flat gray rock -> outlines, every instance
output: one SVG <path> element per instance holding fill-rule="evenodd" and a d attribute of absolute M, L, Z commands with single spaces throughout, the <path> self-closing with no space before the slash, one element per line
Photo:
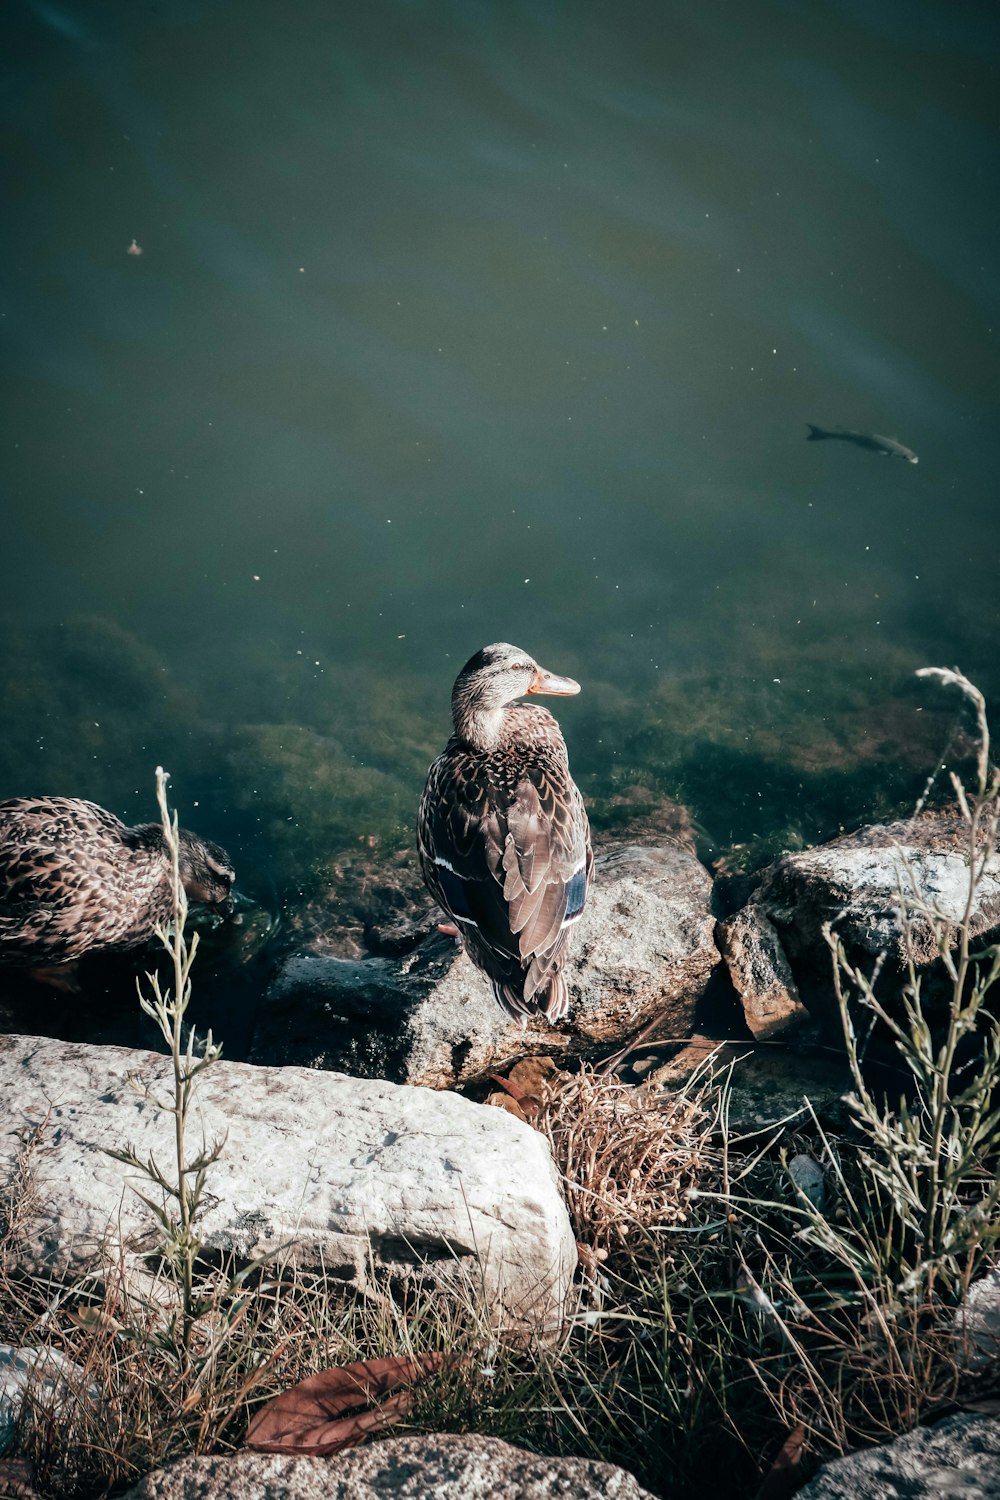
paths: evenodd
<path fill-rule="evenodd" d="M 691 851 L 678 845 L 633 843 L 605 849 L 596 860 L 595 881 L 584 916 L 576 927 L 567 972 L 571 1000 L 569 1016 L 556 1027 L 537 1017 L 524 1026 L 501 1011 L 486 981 L 452 939 L 434 935 L 400 958 L 345 959 L 304 952 L 288 958 L 272 980 L 259 1017 L 251 1056 L 256 1060 L 329 1068 L 444 1089 L 482 1077 L 528 1055 L 577 1056 L 623 1042 L 660 1014 L 663 1034 L 676 1036 L 690 1033 L 696 1005 L 719 961 L 711 904 L 712 879 Z"/>
<path fill-rule="evenodd" d="M 188 1151 L 225 1137 L 221 1160 L 209 1169 L 207 1209 L 200 1227 L 206 1246 L 266 1259 L 291 1242 L 289 1257 L 304 1268 L 320 1268 L 362 1289 L 386 1276 L 415 1270 L 442 1286 L 482 1284 L 499 1318 L 540 1324 L 557 1318 L 576 1261 L 575 1245 L 550 1154 L 542 1136 L 511 1115 L 450 1094 L 293 1068 L 263 1068 L 220 1061 L 197 1079 Z M 0 1182 L 9 1177 L 20 1147 L 17 1132 L 48 1121 L 35 1163 L 38 1206 L 20 1243 L 19 1262 L 28 1269 L 61 1268 L 87 1259 L 103 1242 L 138 1266 L 155 1245 L 151 1214 L 130 1189 L 131 1181 L 149 1194 L 149 1183 L 105 1153 L 131 1145 L 144 1160 L 150 1152 L 170 1175 L 173 1122 L 128 1082 L 134 1072 L 161 1095 L 166 1092 L 170 1060 L 157 1054 L 31 1037 L 0 1037 Z"/>
<path fill-rule="evenodd" d="M 824 1465 L 815 1478 L 798 1493 L 798 1500 L 953 1500 L 996 1500 L 1000 1495 L 1000 1419 L 961 1413 L 931 1427 L 920 1427 L 886 1445 L 854 1453 Z"/>
<path fill-rule="evenodd" d="M 228 1457 L 188 1458 L 148 1476 L 124 1496 L 123 1500 L 262 1500 L 407 1500 L 539 1500 L 654 1500 L 625 1469 L 581 1458 L 542 1458 L 497 1439 L 471 1435 L 441 1435 L 392 1437 L 330 1458 L 302 1458 L 246 1453 Z"/>
<path fill-rule="evenodd" d="M 814 1014 L 840 1033 L 832 980 L 832 957 L 823 937 L 823 924 L 832 922 L 852 961 L 869 974 L 880 955 L 885 955 L 880 992 L 892 994 L 905 972 L 907 953 L 902 912 L 909 912 L 913 960 L 924 977 L 923 999 L 930 1005 L 947 1002 L 950 992 L 931 925 L 918 908 L 922 903 L 934 907 L 946 924 L 956 926 L 963 916 L 969 889 L 968 830 L 957 816 L 950 813 L 926 813 L 912 819 L 864 828 L 853 834 L 807 851 L 785 855 L 767 870 L 748 907 L 774 928 L 800 997 Z M 973 937 L 984 946 L 1000 937 L 1000 854 L 984 850 L 984 867 L 970 921 Z"/>

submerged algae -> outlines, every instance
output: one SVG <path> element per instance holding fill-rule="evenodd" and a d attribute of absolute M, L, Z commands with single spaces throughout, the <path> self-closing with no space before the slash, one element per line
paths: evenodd
<path fill-rule="evenodd" d="M 400 778 L 360 762 L 337 741 L 298 724 L 240 725 L 237 741 L 227 756 L 231 808 L 251 817 L 256 826 L 254 836 L 269 853 L 272 868 L 280 881 L 307 887 L 324 876 L 338 853 L 353 846 L 396 848 L 410 839 L 412 794 Z"/>
<path fill-rule="evenodd" d="M 254 869 L 287 907 L 327 887 L 345 853 L 361 850 L 388 860 L 413 847 L 413 820 L 423 778 L 448 726 L 443 685 L 415 671 L 368 677 L 354 664 L 330 664 L 319 678 L 266 648 L 250 683 L 217 677 L 182 683 L 163 654 L 107 619 L 89 616 L 32 632 L 0 622 L 0 685 L 8 708 L 0 751 L 0 787 L 5 795 L 59 793 L 90 797 L 134 822 L 147 813 L 151 767 L 166 763 L 193 827 L 232 849 L 242 884 Z M 912 680 L 913 654 L 879 641 L 864 670 L 818 630 L 796 637 L 793 651 L 777 625 L 736 637 L 710 673 L 693 657 L 690 633 L 679 632 L 676 666 L 658 673 L 645 694 L 616 665 L 610 645 L 577 668 L 586 686 L 565 726 L 574 771 L 598 830 L 635 819 L 634 797 L 647 798 L 650 818 L 664 797 L 691 810 L 705 855 L 749 868 L 862 823 L 904 812 L 922 790 L 929 767 L 939 763 L 955 724 L 953 709 Z M 256 719 L 244 719 L 247 701 L 255 703 Z"/>

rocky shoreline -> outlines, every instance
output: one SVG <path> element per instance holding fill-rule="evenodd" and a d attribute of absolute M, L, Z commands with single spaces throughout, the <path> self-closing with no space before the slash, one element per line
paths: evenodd
<path fill-rule="evenodd" d="M 504 1015 L 455 941 L 437 931 L 438 916 L 410 861 L 349 860 L 328 901 L 313 901 L 274 943 L 243 969 L 228 1013 L 195 1008 L 194 1023 L 221 1038 L 227 1060 L 265 1067 L 298 1067 L 485 1097 L 489 1079 L 531 1056 L 551 1057 L 558 1065 L 610 1059 L 621 1077 L 675 1087 L 714 1049 L 735 1066 L 733 1078 L 740 1123 L 762 1125 L 789 1112 L 808 1081 L 814 1104 L 834 1106 L 849 1081 L 838 1059 L 842 1033 L 825 924 L 832 924 L 849 962 L 868 972 L 878 962 L 880 993 L 899 992 L 910 960 L 921 977 L 929 1016 L 948 986 L 945 967 L 918 908 L 927 902 L 956 924 L 962 919 L 968 882 L 968 829 L 956 813 L 932 811 L 896 823 L 872 825 L 814 848 L 786 854 L 753 876 L 713 875 L 698 858 L 692 826 L 684 810 L 666 802 L 641 821 L 596 841 L 596 881 L 569 960 L 570 1014 L 558 1027 L 537 1016 L 525 1025 Z M 157 1050 L 135 1000 L 133 972 L 114 968 L 93 1010 L 9 978 L 0 990 L 0 1032 Z M 1000 859 L 994 850 L 984 861 L 969 930 L 984 945 L 1000 937 Z M 881 1038 L 874 1037 L 870 1056 L 878 1062 Z M 906 951 L 900 912 L 908 912 Z"/>
<path fill-rule="evenodd" d="M 312 909 L 305 934 L 287 936 L 248 1026 L 247 1061 L 214 1062 L 199 1085 L 195 1123 L 200 1140 L 226 1139 L 200 1231 L 206 1251 L 250 1259 L 286 1258 L 368 1296 L 417 1277 L 445 1295 L 482 1298 L 493 1326 L 546 1340 L 559 1328 L 579 1253 L 547 1144 L 525 1121 L 515 1086 L 481 1104 L 497 1079 L 532 1057 L 559 1066 L 600 1059 L 621 1078 L 663 1093 L 678 1088 L 714 1053 L 731 1068 L 731 1128 L 751 1134 L 811 1112 L 835 1119 L 851 1081 L 837 1044 L 841 1023 L 825 929 L 832 924 L 849 962 L 878 975 L 878 993 L 891 998 L 911 968 L 922 977 L 929 1021 L 948 978 L 926 914 L 960 924 L 984 945 L 1000 938 L 1000 856 L 982 848 L 975 906 L 968 914 L 969 827 L 950 812 L 865 828 L 810 850 L 786 854 L 754 877 L 714 877 L 699 860 L 685 816 L 678 809 L 658 826 L 636 827 L 597 843 L 597 880 L 568 965 L 571 1014 L 557 1027 L 538 1017 L 524 1026 L 504 1016 L 455 941 L 436 930 L 437 915 L 405 865 L 386 880 L 372 879 L 350 908 Z M 64 1274 L 99 1252 L 139 1276 L 148 1275 L 155 1248 L 148 1210 L 129 1189 L 130 1170 L 106 1154 L 126 1142 L 142 1159 L 169 1155 L 170 1118 L 150 1100 L 166 1083 L 167 1061 L 159 1052 L 35 1034 L 39 999 L 22 999 L 9 992 L 0 1040 L 0 1107 L 9 1127 L 0 1141 L 0 1176 L 13 1181 L 26 1139 L 44 1131 L 32 1207 L 19 1231 L 18 1274 Z"/>
<path fill-rule="evenodd" d="M 919 908 L 926 904 L 957 924 L 964 915 L 969 860 L 967 826 L 953 813 L 931 812 L 894 824 L 872 826 L 806 851 L 786 854 L 756 876 L 715 879 L 701 863 L 683 810 L 671 808 L 657 822 L 597 843 L 597 880 L 568 965 L 571 1013 L 558 1027 L 537 1016 L 525 1025 L 504 1015 L 455 941 L 436 930 L 437 913 L 406 866 L 387 883 L 369 878 L 365 895 L 350 908 L 353 927 L 348 936 L 342 907 L 310 913 L 311 935 L 287 942 L 256 1006 L 245 1063 L 224 1058 L 210 1073 L 203 1108 L 219 1134 L 235 1129 L 226 1099 L 240 1099 L 239 1152 L 250 1162 L 276 1151 L 275 1140 L 325 1139 L 323 1120 L 375 1112 L 379 1140 L 421 1133 L 413 1112 L 433 1117 L 435 1090 L 441 1119 L 467 1110 L 469 1138 L 486 1128 L 475 1104 L 517 1063 L 536 1056 L 570 1067 L 578 1059 L 601 1059 L 627 1081 L 675 1089 L 714 1052 L 731 1067 L 736 1127 L 757 1130 L 811 1106 L 820 1116 L 835 1116 L 850 1079 L 837 1048 L 841 1025 L 825 928 L 832 923 L 849 961 L 867 971 L 879 964 L 879 990 L 889 996 L 903 984 L 908 961 L 921 976 L 930 1020 L 945 967 Z M 66 1182 L 85 1179 L 94 1199 L 85 1224 L 51 1217 L 35 1242 L 51 1257 L 65 1238 L 91 1239 L 121 1197 L 118 1173 L 105 1203 L 90 1166 L 101 1141 L 127 1138 L 148 1125 L 122 1081 L 131 1071 L 155 1072 L 163 1063 L 154 1051 L 93 1044 L 33 1024 L 42 1014 L 37 993 L 24 1002 L 8 995 L 0 1043 L 4 1118 L 34 1127 L 49 1104 L 57 1111 Z M 277 1240 L 261 1226 L 284 1215 L 235 1182 L 228 1219 L 210 1232 L 234 1247 L 245 1225 L 249 1254 Z M 1000 937 L 1000 855 L 985 851 L 969 931 L 985 945 Z M 565 1279 L 570 1250 L 545 1242 L 555 1279 Z M 490 1174 L 479 1161 L 453 1171 L 489 1185 Z M 457 1244 L 455 1226 L 443 1220 L 434 1234 Z M 427 1233 L 408 1222 L 398 1233 L 425 1243 Z M 490 1112 L 490 1129 L 507 1128 Z"/>
<path fill-rule="evenodd" d="M 439 1088 L 466 1088 L 528 1056 L 547 1055 L 560 1061 L 611 1056 L 642 1036 L 643 1044 L 629 1055 L 648 1064 L 658 1043 L 661 1063 L 690 1039 L 735 1042 L 805 1042 L 811 1034 L 825 1047 L 838 1045 L 842 1030 L 825 927 L 832 923 L 849 961 L 868 971 L 879 961 L 881 991 L 898 991 L 911 958 L 932 1007 L 947 978 L 919 906 L 928 902 L 956 925 L 963 917 L 968 881 L 968 832 L 956 813 L 932 812 L 886 825 L 872 825 L 809 850 L 786 854 L 752 877 L 714 877 L 699 860 L 691 827 L 681 808 L 596 842 L 596 876 L 592 898 L 577 930 L 567 971 L 572 999 L 570 1015 L 557 1027 L 535 1017 L 525 1026 L 502 1015 L 460 947 L 436 930 L 437 914 L 412 869 L 404 867 L 386 884 L 370 874 L 350 932 L 344 931 L 340 909 L 313 907 L 307 936 L 287 941 L 257 1005 L 247 1059 L 263 1065 L 292 1064 Z M 1000 861 L 994 851 L 982 866 L 970 934 L 985 945 L 1000 935 Z M 907 953 L 899 913 L 910 916 Z"/>

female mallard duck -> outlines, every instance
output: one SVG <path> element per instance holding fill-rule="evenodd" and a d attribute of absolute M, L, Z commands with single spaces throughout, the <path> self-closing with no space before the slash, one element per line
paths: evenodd
<path fill-rule="evenodd" d="M 126 950 L 143 946 L 172 915 L 170 856 L 161 826 L 155 823 L 129 828 L 111 813 L 91 802 L 70 797 L 15 798 L 0 804 L 0 964 L 28 970 L 34 978 L 62 989 L 76 989 L 74 965 L 86 952 Z M 179 833 L 179 872 L 187 897 L 229 914 L 234 877 L 231 861 L 223 849 L 183 829 Z"/>
<path fill-rule="evenodd" d="M 570 775 L 566 747 L 556 720 L 544 708 L 515 702 L 527 694 L 572 695 L 580 691 L 578 682 L 546 672 L 522 651 L 505 643 L 484 647 L 465 664 L 456 681 L 451 699 L 454 733 L 429 773 L 418 816 L 418 847 L 423 878 L 434 897 L 459 926 L 471 959 L 490 978 L 497 1000 L 511 1014 L 523 1017 L 542 1010 L 552 1023 L 563 1017 L 569 1003 L 562 973 L 570 927 L 584 909 L 593 863 L 588 820 L 581 796 Z"/>

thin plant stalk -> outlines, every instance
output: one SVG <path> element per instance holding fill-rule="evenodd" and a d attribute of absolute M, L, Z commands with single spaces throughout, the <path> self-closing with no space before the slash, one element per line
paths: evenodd
<path fill-rule="evenodd" d="M 156 1024 L 168 1048 L 172 1067 L 172 1091 L 165 1100 L 146 1090 L 147 1096 L 173 1118 L 174 1159 L 168 1173 L 151 1155 L 143 1161 L 131 1148 L 109 1154 L 137 1169 L 160 1192 L 160 1204 L 136 1188 L 137 1195 L 152 1210 L 163 1232 L 162 1252 L 173 1269 L 180 1291 L 180 1362 L 185 1374 L 191 1374 L 192 1334 L 204 1310 L 197 1292 L 195 1269 L 201 1246 L 196 1223 L 203 1196 L 208 1169 L 219 1159 L 225 1140 L 206 1145 L 193 1157 L 189 1156 L 187 1136 L 194 1084 L 200 1073 L 221 1057 L 222 1049 L 209 1030 L 200 1046 L 194 1029 L 184 1025 L 192 993 L 191 973 L 199 945 L 196 932 L 188 942 L 185 932 L 188 906 L 179 866 L 179 827 L 177 813 L 170 814 L 167 801 L 168 774 L 159 766 L 156 772 L 157 799 L 164 839 L 170 862 L 171 917 L 168 925 L 157 928 L 157 936 L 172 965 L 172 984 L 164 989 L 156 972 L 146 973 L 147 996 L 138 985 L 141 1008 Z"/>

